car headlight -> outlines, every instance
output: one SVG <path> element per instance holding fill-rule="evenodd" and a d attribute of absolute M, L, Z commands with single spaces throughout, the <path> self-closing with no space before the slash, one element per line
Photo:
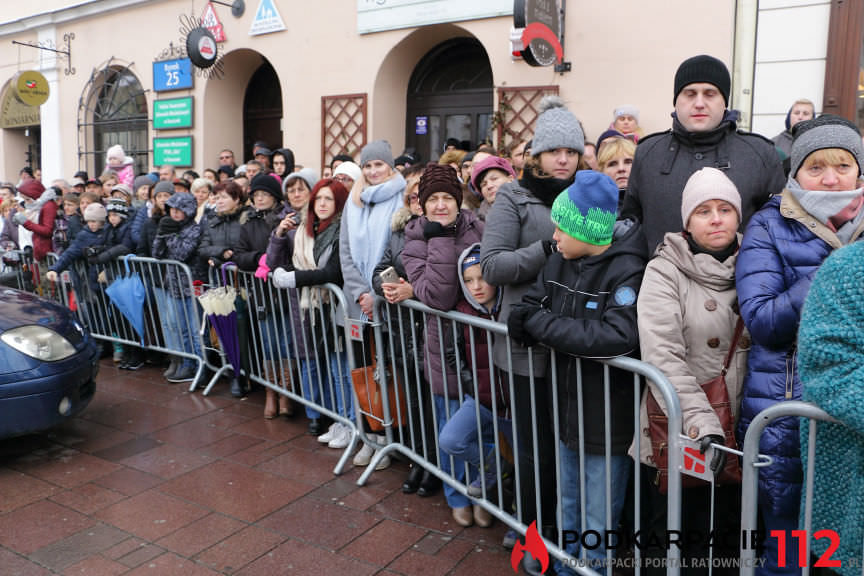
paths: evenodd
<path fill-rule="evenodd" d="M 0 339 L 7 345 L 24 354 L 42 361 L 56 361 L 65 359 L 75 354 L 76 350 L 68 340 L 53 330 L 43 326 L 33 325 L 28 325 L 9 330 L 0 335 Z"/>

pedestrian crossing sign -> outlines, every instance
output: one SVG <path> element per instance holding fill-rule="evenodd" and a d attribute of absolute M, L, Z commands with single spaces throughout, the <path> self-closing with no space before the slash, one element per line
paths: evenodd
<path fill-rule="evenodd" d="M 275 5 L 275 0 L 261 0 L 250 28 L 249 35 L 258 35 L 285 30 L 285 26 Z"/>
<path fill-rule="evenodd" d="M 224 42 L 226 39 L 222 24 L 217 15 L 211 2 L 208 2 L 200 19 L 201 26 L 206 28 L 213 34 L 215 42 Z"/>

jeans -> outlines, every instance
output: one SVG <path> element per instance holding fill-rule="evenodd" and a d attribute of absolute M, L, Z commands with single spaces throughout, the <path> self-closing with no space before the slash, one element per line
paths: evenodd
<path fill-rule="evenodd" d="M 289 358 L 289 351 L 291 346 L 292 338 L 290 323 L 282 319 L 274 317 L 272 313 L 267 315 L 264 319 L 258 322 L 260 338 L 259 344 L 263 353 L 262 360 L 276 360 Z"/>
<path fill-rule="evenodd" d="M 454 397 L 444 397 L 435 393 L 434 398 L 437 424 L 439 435 L 439 448 L 440 468 L 446 474 L 451 474 L 451 457 L 440 448 L 440 436 L 447 422 L 447 409 L 452 417 L 460 407 L 459 400 Z M 444 483 L 444 492 L 448 505 L 452 508 L 463 508 L 471 505 L 470 498 L 458 492 L 449 484 Z M 464 482 L 465 474 L 465 467 L 459 460 L 455 460 L 455 469 L 452 469 L 452 477 L 458 482 Z"/>
<path fill-rule="evenodd" d="M 610 455 L 611 465 L 610 491 L 611 501 L 611 516 L 609 524 L 606 523 L 606 454 L 594 454 L 584 453 L 586 495 L 585 530 L 594 530 L 602 536 L 598 546 L 592 550 L 585 548 L 585 558 L 592 561 L 604 561 L 606 557 L 606 549 L 602 539 L 605 530 L 616 530 L 621 511 L 625 500 L 631 460 L 627 454 L 614 454 Z M 560 446 L 561 468 L 561 485 L 562 529 L 582 532 L 580 485 L 580 463 L 578 450 L 571 450 L 562 442 Z M 581 549 L 580 542 L 571 542 L 565 545 L 565 551 L 575 558 L 579 557 Z M 576 573 L 561 562 L 556 562 L 556 570 L 559 575 Z M 593 539 L 589 537 L 587 543 L 593 545 Z M 595 567 L 598 572 L 603 570 Z"/>
<path fill-rule="evenodd" d="M 773 514 L 764 497 L 759 497 L 759 510 L 763 520 L 765 533 L 763 557 L 765 561 L 764 565 L 755 567 L 755 573 L 760 576 L 796 575 L 802 573 L 799 564 L 797 539 L 792 538 L 791 531 L 799 529 L 799 522 L 798 509 L 790 510 L 791 514 L 780 516 Z M 786 565 L 783 569 L 778 566 L 778 538 L 770 536 L 772 530 L 782 530 L 786 532 Z"/>
<path fill-rule="evenodd" d="M 173 350 L 202 357 L 201 345 L 199 335 L 199 313 L 195 298 L 191 296 L 181 297 L 174 296 L 163 290 L 157 289 L 156 295 L 160 308 L 166 347 Z M 183 369 L 196 365 L 194 360 L 184 357 L 182 363 Z"/>
<path fill-rule="evenodd" d="M 455 413 L 451 412 L 450 418 L 440 432 L 439 445 L 442 451 L 460 460 L 468 463 L 475 469 L 479 469 L 481 463 L 480 454 L 480 437 L 478 433 L 476 409 L 478 403 L 469 395 L 465 395 L 463 403 Z M 489 445 L 495 443 L 492 411 L 481 404 L 480 409 L 480 430 L 482 430 L 482 445 Z M 511 421 L 503 418 L 498 418 L 499 430 L 507 436 L 509 441 L 512 434 L 512 428 Z M 490 457 L 486 451 L 484 454 L 486 467 L 495 461 L 494 452 Z"/>

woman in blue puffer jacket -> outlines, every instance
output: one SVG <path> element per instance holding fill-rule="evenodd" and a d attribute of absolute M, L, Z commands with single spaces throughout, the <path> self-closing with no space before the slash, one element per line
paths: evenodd
<path fill-rule="evenodd" d="M 746 229 L 736 268 L 736 283 L 741 313 L 753 341 L 744 386 L 738 433 L 741 442 L 750 423 L 759 412 L 779 402 L 801 398 L 801 387 L 796 367 L 797 357 L 796 337 L 802 307 L 813 277 L 821 264 L 833 250 L 857 240 L 864 231 L 864 191 L 861 180 L 864 152 L 861 137 L 855 125 L 838 116 L 824 115 L 817 119 L 799 123 L 792 147 L 790 175 L 784 193 L 771 199 L 751 220 Z M 766 564 L 758 571 L 762 574 L 796 574 L 800 572 L 797 549 L 789 531 L 798 529 L 798 513 L 802 476 L 800 454 L 799 419 L 789 417 L 775 420 L 762 435 L 760 452 L 774 457 L 774 465 L 760 469 L 759 508 L 768 535 L 773 530 L 787 530 L 785 568 L 778 567 L 777 537 L 768 537 L 765 542 Z"/>

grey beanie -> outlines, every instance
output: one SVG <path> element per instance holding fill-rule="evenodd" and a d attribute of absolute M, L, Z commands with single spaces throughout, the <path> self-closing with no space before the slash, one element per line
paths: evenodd
<path fill-rule="evenodd" d="M 297 178 L 302 179 L 307 185 L 310 191 L 312 190 L 319 179 L 317 172 L 311 168 L 304 168 L 285 177 L 282 184 L 283 194 L 290 183 Z"/>
<path fill-rule="evenodd" d="M 155 185 L 152 191 L 153 198 L 160 193 L 167 193 L 172 195 L 176 192 L 172 183 L 167 181 L 158 181 Z"/>
<path fill-rule="evenodd" d="M 573 149 L 584 154 L 584 134 L 577 118 L 566 107 L 562 99 L 556 96 L 547 96 L 542 99 L 539 105 L 539 115 L 537 119 L 531 149 L 532 156 L 538 156 L 541 152 L 564 148 Z"/>
<path fill-rule="evenodd" d="M 817 118 L 799 123 L 794 128 L 794 138 L 790 155 L 790 177 L 794 178 L 803 163 L 810 154 L 821 149 L 837 148 L 846 150 L 854 156 L 857 162 L 860 174 L 864 173 L 864 148 L 859 130 L 856 125 L 842 117 L 831 114 L 823 114 Z"/>
<path fill-rule="evenodd" d="M 153 182 L 147 175 L 143 175 L 135 178 L 133 182 L 133 189 L 136 193 L 141 187 L 146 186 L 152 186 Z"/>
<path fill-rule="evenodd" d="M 391 147 L 388 141 L 384 140 L 376 140 L 365 145 L 361 152 L 361 159 L 360 166 L 362 167 L 372 160 L 380 160 L 388 164 L 391 168 L 395 168 L 393 156 Z"/>

